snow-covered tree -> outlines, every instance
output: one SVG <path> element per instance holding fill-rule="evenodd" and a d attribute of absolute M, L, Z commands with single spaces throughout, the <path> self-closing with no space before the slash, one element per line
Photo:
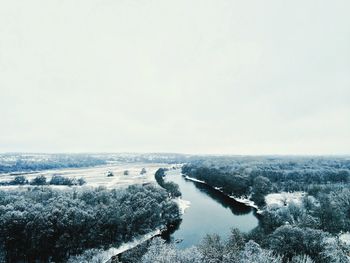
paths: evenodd
<path fill-rule="evenodd" d="M 141 258 L 141 263 L 202 263 L 200 254 L 196 248 L 192 248 L 183 250 L 177 250 L 173 245 L 169 244 L 165 244 L 164 240 L 158 238 L 154 238 L 146 254 Z"/>
<path fill-rule="evenodd" d="M 344 246 L 337 238 L 325 238 L 324 240 L 324 244 L 325 248 L 322 254 L 323 257 L 327 263 L 346 263 L 350 262 L 349 253 L 350 252 L 348 247 Z"/>
<path fill-rule="evenodd" d="M 293 257 L 290 263 L 314 263 L 314 262 L 309 256 L 305 255 L 299 255 L 294 257 Z"/>
<path fill-rule="evenodd" d="M 224 249 L 224 245 L 222 244 L 220 236 L 215 234 L 211 234 L 213 235 L 206 235 L 203 239 L 199 246 L 199 250 L 202 255 L 202 258 L 204 262 L 209 263 L 218 263 L 222 262 L 223 258 Z"/>
<path fill-rule="evenodd" d="M 262 249 L 258 244 L 251 240 L 247 243 L 246 244 L 243 251 L 241 252 L 240 257 L 238 261 L 240 263 L 252 263 L 250 262 L 259 263 L 282 263 L 282 258 L 278 256 L 275 256 L 271 251 Z"/>

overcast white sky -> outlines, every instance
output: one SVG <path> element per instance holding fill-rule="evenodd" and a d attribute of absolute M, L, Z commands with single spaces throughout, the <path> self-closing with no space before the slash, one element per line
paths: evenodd
<path fill-rule="evenodd" d="M 295 0 L 291 1 L 271 0 L 210 0 L 104 0 L 98 1 L 84 0 L 0 1 L 0 151 L 61 152 L 118 152 L 122 151 L 245 154 L 350 154 L 350 0 Z"/>

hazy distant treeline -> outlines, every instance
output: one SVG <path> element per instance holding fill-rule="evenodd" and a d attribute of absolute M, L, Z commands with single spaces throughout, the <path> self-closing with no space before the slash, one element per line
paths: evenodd
<path fill-rule="evenodd" d="M 0 154 L 0 173 L 11 173 L 20 172 L 37 171 L 51 169 L 72 168 L 87 167 L 106 164 L 106 159 L 84 154 Z"/>

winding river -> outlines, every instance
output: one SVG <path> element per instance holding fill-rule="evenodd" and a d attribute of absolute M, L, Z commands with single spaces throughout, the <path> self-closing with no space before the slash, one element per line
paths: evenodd
<path fill-rule="evenodd" d="M 249 207 L 230 198 L 218 191 L 207 185 L 187 180 L 181 175 L 181 169 L 171 170 L 166 173 L 166 180 L 171 181 L 179 185 L 183 200 L 190 201 L 190 207 L 186 209 L 185 213 L 182 217 L 182 221 L 178 227 L 170 236 L 170 240 L 175 241 L 177 247 L 182 248 L 186 248 L 198 244 L 203 237 L 208 233 L 216 233 L 224 238 L 228 236 L 231 228 L 237 228 L 243 232 L 248 232 L 255 228 L 258 224 L 258 219 L 253 208 Z"/>

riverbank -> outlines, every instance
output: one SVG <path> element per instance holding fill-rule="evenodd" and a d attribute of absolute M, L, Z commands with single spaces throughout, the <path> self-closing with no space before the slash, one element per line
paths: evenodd
<path fill-rule="evenodd" d="M 191 203 L 190 201 L 184 200 L 180 198 L 177 198 L 173 200 L 177 203 L 177 204 L 179 208 L 182 215 L 186 212 L 184 211 L 189 208 Z"/>
<path fill-rule="evenodd" d="M 255 209 L 256 211 L 256 213 L 260 214 L 264 211 L 260 209 L 259 208 L 253 201 L 248 198 L 242 197 L 237 198 L 237 197 L 230 195 L 228 195 L 222 191 L 219 187 L 214 187 L 208 184 L 204 181 L 193 178 L 186 175 L 183 175 L 185 179 L 191 181 L 204 184 L 220 192 L 226 196 L 236 201 L 237 202 L 241 203 Z"/>
<path fill-rule="evenodd" d="M 193 181 L 187 180 L 180 169 L 166 171 L 165 180 L 168 182 L 172 182 L 178 185 L 182 195 L 181 199 L 190 201 L 190 206 L 182 216 L 182 220 L 177 229 L 175 229 L 168 234 L 168 241 L 173 242 L 176 248 L 183 249 L 199 244 L 206 234 L 217 234 L 224 238 L 228 237 L 231 229 L 236 228 L 244 233 L 248 233 L 256 227 L 259 223 L 259 219 L 256 214 L 255 209 L 242 203 L 236 201 L 219 191 L 201 181 L 194 179 Z"/>
<path fill-rule="evenodd" d="M 156 230 L 145 235 L 139 238 L 129 242 L 125 243 L 120 246 L 116 248 L 110 248 L 109 250 L 105 251 L 98 256 L 103 258 L 102 262 L 109 263 L 114 262 L 113 260 L 126 251 L 133 249 L 141 244 L 150 240 L 157 236 L 160 236 L 163 232 L 167 231 L 167 230 L 166 226 L 165 228 Z M 190 201 L 184 200 L 180 197 L 176 197 L 178 198 L 172 198 L 172 200 L 176 203 L 179 208 L 181 215 L 182 215 L 186 212 L 184 211 L 190 207 Z M 159 186 L 162 187 L 157 180 L 156 180 Z"/>
<path fill-rule="evenodd" d="M 109 263 L 113 262 L 114 258 L 115 258 L 120 254 L 128 250 L 132 249 L 145 242 L 155 237 L 160 235 L 162 231 L 159 229 L 156 230 L 151 232 L 143 236 L 126 243 L 125 243 L 120 246 L 116 248 L 111 248 L 105 251 L 98 255 L 98 257 L 102 262 Z"/>

